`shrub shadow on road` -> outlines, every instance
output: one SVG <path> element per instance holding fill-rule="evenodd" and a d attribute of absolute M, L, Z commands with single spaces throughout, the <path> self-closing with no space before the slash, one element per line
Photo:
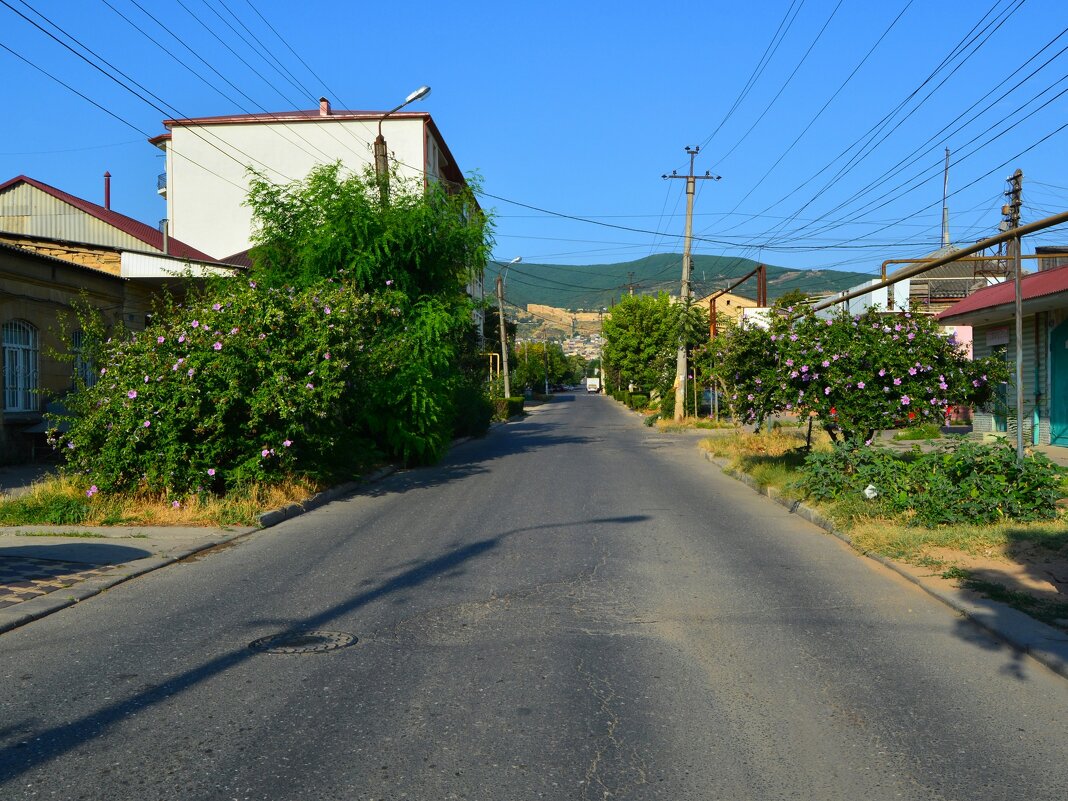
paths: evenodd
<path fill-rule="evenodd" d="M 133 715 L 166 702 L 252 659 L 276 658 L 251 649 L 247 644 L 233 649 L 194 668 L 189 669 L 68 723 L 37 731 L 27 731 L 23 740 L 0 748 L 0 786 L 93 740 Z M 451 549 L 434 558 L 418 562 L 397 574 L 319 613 L 284 625 L 284 630 L 276 634 L 296 636 L 303 632 L 321 629 L 337 619 L 371 603 L 403 591 L 416 589 L 433 578 L 449 574 L 492 551 L 510 536 L 535 529 L 558 527 L 588 526 L 598 524 L 630 524 L 645 521 L 645 515 L 630 515 L 541 525 L 512 530 Z"/>

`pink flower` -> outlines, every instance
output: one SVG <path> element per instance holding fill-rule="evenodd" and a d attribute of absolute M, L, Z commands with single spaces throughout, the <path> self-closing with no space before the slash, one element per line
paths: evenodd
<path fill-rule="evenodd" d="M 193 320 L 191 324 L 193 328 L 198 328 L 200 324 L 198 320 Z"/>
<path fill-rule="evenodd" d="M 860 389 L 864 389 L 866 385 L 864 381 L 858 381 L 857 384 L 857 388 Z"/>
<path fill-rule="evenodd" d="M 314 385 L 310 382 L 305 385 L 307 390 L 308 389 L 310 390 L 314 389 Z"/>
<path fill-rule="evenodd" d="M 331 354 L 328 352 L 324 354 L 324 359 L 328 360 L 331 358 Z"/>
<path fill-rule="evenodd" d="M 387 287 L 392 285 L 394 280 L 390 279 L 386 281 L 386 285 Z"/>
<path fill-rule="evenodd" d="M 157 336 L 157 343 L 162 345 L 165 341 L 165 337 L 161 336 Z"/>
<path fill-rule="evenodd" d="M 829 386 L 824 388 L 824 392 L 825 396 L 829 395 L 831 393 L 831 389 Z"/>
<path fill-rule="evenodd" d="M 324 307 L 324 312 L 327 316 L 331 314 L 331 309 L 328 305 Z"/>
<path fill-rule="evenodd" d="M 902 406 L 908 406 L 911 402 L 911 401 L 908 395 L 903 395 L 900 401 Z"/>
<path fill-rule="evenodd" d="M 230 331 L 231 336 L 232 335 L 236 335 L 237 334 L 239 330 L 237 327 L 233 327 Z"/>
<path fill-rule="evenodd" d="M 216 311 L 216 312 L 221 310 L 221 304 L 217 303 L 216 303 L 212 305 L 212 310 Z"/>
<path fill-rule="evenodd" d="M 216 472 L 217 471 L 213 468 L 209 468 L 208 470 L 207 468 L 207 474 L 210 476 L 215 476 Z"/>
<path fill-rule="evenodd" d="M 257 285 L 255 281 L 249 281 L 249 287 L 253 289 L 257 289 Z"/>
<path fill-rule="evenodd" d="M 263 449 L 261 452 L 261 456 L 262 458 L 266 458 L 268 457 L 270 453 L 269 449 Z"/>
<path fill-rule="evenodd" d="M 144 376 L 144 383 L 148 383 L 150 379 L 148 375 Z"/>
<path fill-rule="evenodd" d="M 180 508 L 181 505 L 179 501 L 176 500 L 172 502 L 172 507 L 175 508 Z"/>
<path fill-rule="evenodd" d="M 138 395 L 137 391 L 130 389 L 127 394 L 128 398 L 133 399 L 135 399 Z"/>
<path fill-rule="evenodd" d="M 223 346 L 221 342 L 217 341 L 213 344 L 213 349 L 217 351 L 221 350 Z"/>
<path fill-rule="evenodd" d="M 287 439 L 282 442 L 283 446 L 288 448 L 289 447 L 293 444 L 292 440 Z"/>
<path fill-rule="evenodd" d="M 143 427 L 148 429 L 151 425 L 151 421 L 146 419 L 143 423 Z"/>
<path fill-rule="evenodd" d="M 901 383 L 901 379 L 899 378 L 893 378 L 893 384 L 898 387 Z"/>
<path fill-rule="evenodd" d="M 178 343 L 184 343 L 184 342 L 186 338 L 184 334 L 183 334 L 178 337 Z"/>
<path fill-rule="evenodd" d="M 189 368 L 186 374 L 190 377 L 194 376 L 194 372 L 195 372 L 193 368 Z"/>
<path fill-rule="evenodd" d="M 97 485 L 92 485 L 86 492 L 87 497 L 91 497 L 99 492 Z"/>

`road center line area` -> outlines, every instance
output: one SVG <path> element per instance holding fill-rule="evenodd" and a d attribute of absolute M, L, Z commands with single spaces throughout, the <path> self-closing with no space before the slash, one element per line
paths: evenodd
<path fill-rule="evenodd" d="M 235 546 L 147 574 L 0 636 L 0 797 L 7 799 L 539 799 L 1061 799 L 1068 796 L 1068 682 L 993 639 L 905 581 L 722 473 L 700 455 L 697 435 L 658 433 L 606 397 L 568 394 L 453 450 L 440 465 L 395 473 L 347 498 L 238 541 Z"/>

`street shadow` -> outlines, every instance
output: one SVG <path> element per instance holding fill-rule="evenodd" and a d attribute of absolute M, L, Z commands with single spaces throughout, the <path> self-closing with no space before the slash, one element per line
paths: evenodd
<path fill-rule="evenodd" d="M 562 426 L 558 424 L 540 422 L 535 424 L 519 421 L 493 430 L 485 437 L 468 441 L 453 448 L 439 463 L 430 466 L 403 470 L 385 480 L 358 490 L 358 494 L 379 497 L 401 493 L 416 489 L 426 489 L 488 473 L 490 464 L 501 459 L 547 448 L 588 445 L 602 440 L 598 438 L 557 432 Z"/>
<path fill-rule="evenodd" d="M 49 762 L 99 736 L 129 716 L 170 700 L 192 688 L 262 654 L 243 645 L 160 683 L 146 687 L 126 699 L 111 704 L 75 720 L 41 731 L 28 732 L 22 742 L 0 748 L 0 784 L 10 781 L 41 765 Z M 362 592 L 321 612 L 290 623 L 281 635 L 293 635 L 318 629 L 338 618 L 392 594 L 417 588 L 433 578 L 451 573 L 494 550 L 506 539 L 517 534 L 537 529 L 567 527 L 587 527 L 598 524 L 628 524 L 641 522 L 647 519 L 643 514 L 541 525 L 516 529 L 462 546 L 457 546 L 435 558 L 422 561 Z"/>
<path fill-rule="evenodd" d="M 32 544 L 13 546 L 0 546 L 0 562 L 5 558 L 28 558 L 97 566 L 121 564 L 153 555 L 149 550 L 129 546 L 85 541 L 62 543 Z M 55 536 L 63 536 L 60 532 Z"/>

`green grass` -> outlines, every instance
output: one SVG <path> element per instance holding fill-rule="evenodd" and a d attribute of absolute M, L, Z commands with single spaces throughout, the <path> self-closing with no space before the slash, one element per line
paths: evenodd
<path fill-rule="evenodd" d="M 29 493 L 0 503 L 0 525 L 74 525 L 86 522 L 90 515 L 90 505 L 84 496 L 72 495 L 61 482 L 55 481 L 39 485 Z"/>
<path fill-rule="evenodd" d="M 926 423 L 921 425 L 908 428 L 898 432 L 893 435 L 893 440 L 898 441 L 933 440 L 942 438 L 942 433 L 939 425 L 932 423 Z"/>
<path fill-rule="evenodd" d="M 1037 597 L 1011 589 L 999 583 L 978 579 L 968 570 L 954 567 L 947 570 L 942 574 L 943 578 L 957 580 L 961 587 L 977 592 L 992 600 L 1002 602 L 1039 620 L 1048 624 L 1064 625 L 1063 621 L 1068 619 L 1068 603 Z"/>

